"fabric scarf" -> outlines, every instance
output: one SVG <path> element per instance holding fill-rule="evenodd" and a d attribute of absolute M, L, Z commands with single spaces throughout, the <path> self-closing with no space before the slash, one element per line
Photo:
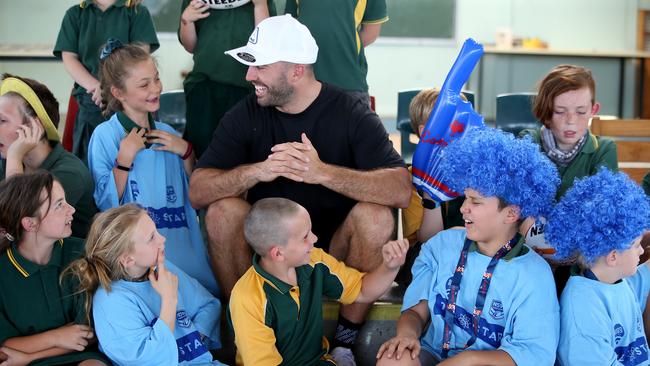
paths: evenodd
<path fill-rule="evenodd" d="M 568 166 L 573 160 L 586 142 L 587 133 L 584 135 L 570 151 L 562 151 L 557 146 L 555 138 L 551 130 L 543 126 L 540 128 L 540 135 L 544 151 L 549 158 L 557 165 L 564 167 Z"/>

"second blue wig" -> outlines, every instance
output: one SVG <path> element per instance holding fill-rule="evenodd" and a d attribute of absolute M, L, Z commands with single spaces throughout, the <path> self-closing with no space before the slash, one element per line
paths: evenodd
<path fill-rule="evenodd" d="M 561 199 L 548 218 L 548 223 L 545 229 L 545 239 L 555 247 L 558 257 L 567 258 L 577 254 L 581 255 L 587 265 L 593 264 L 597 259 L 613 250 L 623 251 L 629 248 L 635 239 L 640 236 L 650 223 L 650 205 L 644 191 L 624 173 L 614 173 L 602 167 L 596 175 L 577 180 Z"/>
<path fill-rule="evenodd" d="M 519 207 L 521 217 L 534 217 L 546 215 L 551 209 L 560 180 L 556 169 L 552 162 L 541 152 L 539 146 L 527 139 L 517 139 L 511 134 L 493 128 L 471 129 L 464 137 L 453 142 L 443 150 L 441 169 L 447 182 L 454 191 L 461 192 L 468 188 L 474 189 L 486 197 L 495 196 L 508 203 Z"/>

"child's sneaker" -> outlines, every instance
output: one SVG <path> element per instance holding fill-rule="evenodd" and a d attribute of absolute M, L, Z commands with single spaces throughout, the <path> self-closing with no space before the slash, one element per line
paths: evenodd
<path fill-rule="evenodd" d="M 332 350 L 331 355 L 334 360 L 338 366 L 356 366 L 355 358 L 350 348 L 342 347 L 337 347 Z"/>

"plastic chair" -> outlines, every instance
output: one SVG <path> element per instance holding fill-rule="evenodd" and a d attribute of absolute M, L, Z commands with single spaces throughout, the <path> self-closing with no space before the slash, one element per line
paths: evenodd
<path fill-rule="evenodd" d="M 168 124 L 180 133 L 183 134 L 186 123 L 186 102 L 183 90 L 172 90 L 164 92 L 160 95 L 160 107 L 157 113 L 157 120 Z"/>
<path fill-rule="evenodd" d="M 495 126 L 507 132 L 513 133 L 516 136 L 524 129 L 541 127 L 541 125 L 532 112 L 532 105 L 537 94 L 529 92 L 519 93 L 498 94 L 496 100 L 496 117 Z"/>
<path fill-rule="evenodd" d="M 411 101 L 422 89 L 412 89 L 408 90 L 399 91 L 398 95 L 397 114 L 396 127 L 399 132 L 400 130 L 400 142 L 401 154 L 406 162 L 411 162 L 417 144 L 410 142 L 410 135 L 415 133 L 412 128 L 410 123 L 409 106 Z M 463 93 L 467 99 L 472 105 L 474 107 L 475 94 L 470 91 L 463 91 Z"/>

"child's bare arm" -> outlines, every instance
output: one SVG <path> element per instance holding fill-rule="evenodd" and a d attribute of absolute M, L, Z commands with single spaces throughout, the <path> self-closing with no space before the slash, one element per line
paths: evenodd
<path fill-rule="evenodd" d="M 404 239 L 400 240 L 387 242 L 382 248 L 383 262 L 379 267 L 364 276 L 360 293 L 355 302 L 364 303 L 369 303 L 373 302 L 388 290 L 401 266 L 404 262 L 409 246 L 408 240 Z"/>
<path fill-rule="evenodd" d="M 2 345 L 21 352 L 28 353 L 34 353 L 56 349 L 60 350 L 59 354 L 63 354 L 75 351 L 83 351 L 94 336 L 93 330 L 89 327 L 85 325 L 75 324 L 68 324 L 61 327 L 29 336 L 14 337 L 6 340 Z"/>
<path fill-rule="evenodd" d="M 444 229 L 444 226 L 442 216 L 441 208 L 439 205 L 437 208 L 431 209 L 424 208 L 421 226 L 417 232 L 417 240 L 422 243 L 424 243 L 429 239 Z M 425 192 L 423 192 L 423 198 L 431 200 L 431 197 Z"/>
<path fill-rule="evenodd" d="M 438 364 L 440 366 L 478 366 L 482 365 L 499 366 L 516 366 L 516 364 L 507 352 L 500 350 L 467 350 Z"/>
<path fill-rule="evenodd" d="M 62 51 L 62 58 L 64 67 L 76 83 L 80 85 L 87 90 L 88 93 L 93 95 L 93 101 L 99 105 L 95 99 L 99 98 L 100 88 L 100 84 L 97 78 L 94 77 L 83 65 L 80 61 L 77 54 L 69 51 Z"/>
<path fill-rule="evenodd" d="M 379 359 L 383 357 L 390 359 L 394 358 L 399 361 L 402 358 L 405 351 L 409 351 L 409 356 L 414 360 L 419 356 L 420 350 L 420 343 L 419 339 L 430 319 L 430 315 L 427 300 L 421 300 L 418 304 L 403 312 L 398 319 L 396 336 L 384 343 L 379 349 L 376 357 Z"/>
<path fill-rule="evenodd" d="M 33 361 L 45 358 L 57 356 L 65 354 L 70 352 L 70 350 L 59 348 L 51 348 L 47 350 L 33 353 L 29 353 L 23 352 L 7 347 L 0 347 L 0 352 L 5 354 L 6 359 L 3 359 L 2 354 L 0 354 L 0 366 L 27 365 Z"/>
<path fill-rule="evenodd" d="M 254 19 L 255 25 L 259 24 L 261 21 L 269 17 L 269 13 L 267 0 L 252 0 L 252 1 L 254 5 Z"/>
<path fill-rule="evenodd" d="M 363 23 L 362 27 L 359 35 L 361 40 L 364 47 L 366 47 L 373 43 L 379 36 L 381 28 L 381 24 Z"/>
<path fill-rule="evenodd" d="M 175 328 L 176 316 L 176 312 L 178 301 L 178 277 L 173 273 L 167 270 L 164 262 L 165 258 L 163 249 L 159 249 L 157 261 L 157 270 L 151 269 L 148 277 L 154 290 L 160 295 L 161 303 L 159 319 L 165 322 L 173 334 Z"/>
<path fill-rule="evenodd" d="M 210 14 L 208 5 L 200 0 L 192 0 L 184 10 L 181 16 L 179 29 L 179 37 L 181 43 L 187 52 L 193 53 L 197 42 L 197 34 L 195 24 L 196 21 L 208 17 Z"/>

